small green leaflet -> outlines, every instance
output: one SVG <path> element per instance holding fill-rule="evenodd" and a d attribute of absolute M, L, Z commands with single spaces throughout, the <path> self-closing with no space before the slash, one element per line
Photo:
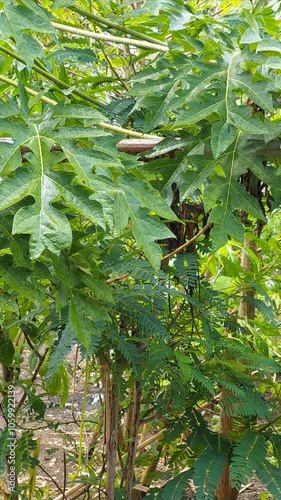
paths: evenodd
<path fill-rule="evenodd" d="M 10 0 L 6 0 L 5 5 L 4 12 L 7 20 L 13 30 L 12 33 L 24 30 L 31 30 L 36 32 L 54 34 L 55 30 L 52 25 L 46 13 L 43 9 L 37 8 L 36 11 L 25 6 L 19 5 L 12 5 Z"/>
<path fill-rule="evenodd" d="M 247 432 L 242 438 L 241 440 L 234 449 L 231 463 L 230 474 L 233 486 L 239 488 L 242 483 L 246 483 L 252 476 L 260 466 L 264 459 L 266 454 L 266 442 L 263 435 L 253 432 Z"/>
<path fill-rule="evenodd" d="M 243 243 L 244 231 L 241 221 L 233 213 L 226 209 L 222 206 L 218 206 L 213 209 L 211 215 L 207 221 L 216 225 L 212 228 L 211 232 L 213 251 L 217 250 L 226 244 L 231 235 L 236 241 Z"/>
<path fill-rule="evenodd" d="M 196 500 L 209 500 L 213 499 L 216 492 L 217 488 L 219 482 L 226 463 L 226 455 L 221 451 L 208 448 L 200 455 L 195 464 L 194 471 L 194 482 L 196 493 Z"/>
<path fill-rule="evenodd" d="M 183 353 L 175 349 L 174 353 L 178 364 L 181 371 L 182 376 L 185 380 L 187 382 L 191 380 L 192 376 L 192 360 L 190 357 Z"/>
<path fill-rule="evenodd" d="M 249 44 L 255 43 L 260 41 L 262 40 L 259 34 L 251 28 L 248 28 L 243 34 L 240 39 L 240 43 Z"/>
<path fill-rule="evenodd" d="M 193 470 L 185 470 L 172 479 L 167 482 L 160 490 L 156 492 L 153 496 L 148 494 L 148 500 L 184 500 L 186 497 L 186 492 L 189 482 L 193 477 Z"/>
<path fill-rule="evenodd" d="M 154 269 L 158 271 L 162 254 L 161 248 L 154 242 L 158 240 L 175 237 L 173 233 L 159 220 L 151 216 L 147 215 L 145 211 L 138 211 L 133 213 L 132 214 L 132 229 L 133 235 L 139 247 L 143 249 L 146 256 Z"/>
<path fill-rule="evenodd" d="M 212 126 L 211 135 L 211 145 L 214 158 L 218 158 L 235 140 L 237 132 L 235 128 L 232 124 L 222 121 L 217 122 Z"/>
<path fill-rule="evenodd" d="M 31 273 L 29 270 L 22 268 L 13 266 L 13 260 L 11 256 L 7 255 L 0 258 L 0 275 L 9 286 L 9 287 L 17 292 L 20 296 L 24 297 L 33 302 L 36 298 L 39 302 L 45 294 L 45 289 L 37 284 L 33 284 L 31 277 Z"/>
<path fill-rule="evenodd" d="M 66 119 L 73 118 L 81 120 L 91 120 L 92 124 L 101 122 L 106 120 L 106 117 L 92 107 L 84 105 L 73 105 L 75 104 L 64 105 L 64 103 L 60 103 L 55 106 L 51 112 L 51 116 L 54 118 L 64 118 Z"/>
<path fill-rule="evenodd" d="M 12 5 L 10 0 L 6 0 L 3 13 L 0 19 L 0 27 L 3 40 L 11 38 L 15 40 L 18 54 L 23 58 L 27 66 L 31 68 L 36 57 L 43 57 L 43 51 L 38 41 L 22 31 L 29 30 L 41 33 L 55 34 L 55 30 L 51 24 L 49 19 L 44 10 L 34 5 L 31 9 L 22 5 Z"/>
<path fill-rule="evenodd" d="M 35 199 L 35 204 L 33 205 L 20 208 L 15 215 L 13 225 L 13 234 L 19 233 L 24 234 L 30 234 L 30 255 L 31 259 L 37 259 L 47 247 L 52 252 L 58 255 L 63 248 L 70 248 L 72 241 L 72 233 L 69 222 L 65 214 L 53 207 L 50 203 L 54 202 L 58 194 L 55 186 L 48 177 L 43 176 L 40 180 L 36 187 L 36 191 L 33 195 Z"/>
<path fill-rule="evenodd" d="M 259 478 L 271 494 L 275 496 L 276 499 L 281 498 L 281 473 L 280 468 L 278 468 L 272 464 L 268 460 L 264 460 L 262 464 L 257 470 L 256 473 Z"/>
<path fill-rule="evenodd" d="M 100 336 L 100 332 L 97 325 L 100 322 L 110 321 L 110 317 L 104 308 L 94 303 L 94 301 L 80 294 L 76 293 L 70 300 L 69 309 L 69 322 L 71 331 L 75 332 L 77 339 L 83 346 L 88 353 L 91 344 L 95 344 L 98 345 Z"/>
<path fill-rule="evenodd" d="M 277 40 L 275 40 L 271 38 L 272 39 L 265 39 L 260 42 L 259 43 L 256 50 L 258 52 L 263 52 L 271 54 L 271 53 L 275 54 L 273 53 L 281 54 L 281 42 Z"/>
<path fill-rule="evenodd" d="M 9 435 L 8 426 L 7 426 L 2 430 L 0 432 L 0 477 L 2 478 L 6 471 L 7 463 L 7 457 L 9 453 L 10 449 L 11 441 L 11 436 Z"/>
<path fill-rule="evenodd" d="M 12 365 L 15 350 L 12 341 L 10 340 L 9 333 L 1 328 L 0 331 L 0 342 L 1 346 L 0 353 L 0 363 L 7 367 L 11 365 Z"/>
<path fill-rule="evenodd" d="M 148 181 L 144 180 L 140 180 L 135 177 L 131 175 L 127 174 L 118 178 L 119 187 L 123 189 L 125 197 L 130 205 L 135 206 L 137 210 L 139 206 L 140 207 L 145 207 L 149 209 L 153 212 L 162 217 L 168 220 L 178 220 L 177 216 L 164 200 L 161 196 L 159 192 L 152 187 Z"/>

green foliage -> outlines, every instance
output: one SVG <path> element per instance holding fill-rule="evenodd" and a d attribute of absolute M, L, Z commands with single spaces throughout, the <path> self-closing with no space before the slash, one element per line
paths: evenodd
<path fill-rule="evenodd" d="M 226 455 L 222 452 L 218 450 L 216 451 L 213 449 L 207 449 L 201 454 L 196 462 L 194 470 L 194 481 L 196 492 L 196 499 L 201 500 L 212 498 L 216 492 L 217 486 L 220 480 L 223 471 L 226 464 Z"/>
<path fill-rule="evenodd" d="M 5 429 L 1 431 L 0 436 L 0 442 L 1 446 L 0 448 L 1 452 L 0 461 L 0 478 L 1 476 L 2 478 L 5 473 L 6 467 L 6 458 L 9 452 L 9 450 L 10 439 L 9 432 L 7 426 Z"/>
<path fill-rule="evenodd" d="M 12 365 L 12 363 L 14 355 L 15 350 L 10 338 L 8 332 L 7 332 L 0 330 L 0 340 L 1 344 L 0 361 L 4 366 L 8 367 Z"/>
<path fill-rule="evenodd" d="M 23 470 L 27 470 L 31 468 L 35 468 L 39 463 L 38 459 L 33 456 L 34 452 L 37 448 L 37 444 L 33 437 L 33 433 L 30 431 L 25 431 L 19 439 L 18 438 L 16 449 L 16 454 L 15 467 L 17 472 Z"/>
<path fill-rule="evenodd" d="M 66 326 L 61 333 L 52 353 L 49 358 L 48 363 L 47 377 L 53 377 L 59 370 L 67 355 L 70 351 L 75 342 L 75 337 L 74 332 L 70 330 L 69 325 Z"/>
<path fill-rule="evenodd" d="M 259 478 L 263 483 L 266 487 L 269 492 L 277 498 L 280 494 L 281 490 L 281 484 L 280 469 L 276 467 L 269 462 L 265 460 L 258 469 L 257 474 Z"/>
<path fill-rule="evenodd" d="M 191 471 L 184 471 L 177 476 L 173 479 L 167 482 L 165 486 L 159 491 L 151 495 L 148 495 L 147 498 L 151 500 L 163 500 L 167 498 L 171 498 L 173 500 L 183 500 L 185 497 L 186 489 L 189 481 L 192 477 Z"/>
<path fill-rule="evenodd" d="M 237 489 L 239 489 L 241 484 L 246 482 L 257 470 L 263 462 L 266 452 L 266 442 L 264 437 L 258 433 L 248 432 L 241 440 L 238 445 L 234 447 L 231 465 L 231 477 L 233 486 Z"/>
<path fill-rule="evenodd" d="M 115 472 L 115 498 L 125 498 L 130 457 L 127 453 L 138 431 L 126 428 L 135 404 L 133 393 L 139 386 L 141 400 L 138 417 L 152 435 L 163 429 L 160 440 L 148 453 L 151 461 L 159 458 L 165 466 L 163 487 L 151 487 L 146 498 L 184 500 L 191 478 L 195 484 L 197 500 L 214 496 L 225 465 L 230 460 L 232 484 L 238 487 L 256 473 L 272 495 L 280 497 L 280 458 L 278 407 L 281 399 L 274 378 L 280 371 L 278 338 L 280 323 L 280 164 L 280 27 L 278 2 L 206 2 L 161 0 L 141 2 L 42 0 L 1 1 L 0 82 L 0 302 L 1 311 L 0 360 L 3 368 L 9 367 L 20 395 L 17 411 L 18 431 L 16 468 L 20 478 L 30 468 L 29 495 L 37 496 L 35 469 L 40 460 L 40 451 L 31 431 L 23 431 L 26 417 L 29 427 L 45 424 L 46 396 L 60 396 L 62 408 L 69 398 L 73 368 L 67 360 L 73 346 L 78 345 L 81 364 L 86 357 L 92 379 L 102 384 L 111 380 L 117 392 L 119 434 L 124 441 L 117 444 L 119 459 Z M 159 141 L 152 150 L 135 157 L 117 149 L 117 144 L 125 136 Z M 98 485 L 87 459 L 83 466 L 102 497 L 107 486 L 103 475 L 108 466 L 105 449 L 101 460 L 99 442 L 92 462 L 102 470 Z M 0 434 L 0 473 L 4 475 L 8 444 L 7 426 Z M 102 404 L 89 420 L 96 422 L 95 437 L 101 440 L 108 430 L 102 427 Z M 231 434 L 220 436 L 217 413 L 233 420 Z M 7 382 L 1 381 L 3 415 L 7 412 Z M 139 484 L 142 475 L 137 467 L 133 475 Z M 257 251 L 242 248 L 255 241 Z M 82 451 L 81 447 L 78 476 L 81 480 Z M 242 306 L 253 313 L 241 315 Z M 105 407 L 113 395 L 105 394 Z M 174 251 L 170 260 L 161 257 Z M 82 410 L 81 437 L 85 422 Z M 193 237 L 197 240 L 179 249 Z M 247 253 L 248 267 L 242 261 Z"/>

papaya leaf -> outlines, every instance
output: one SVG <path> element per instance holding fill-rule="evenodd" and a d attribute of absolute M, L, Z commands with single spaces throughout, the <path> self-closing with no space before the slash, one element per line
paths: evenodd
<path fill-rule="evenodd" d="M 122 188 L 128 203 L 131 207 L 134 214 L 139 207 L 146 207 L 156 214 L 168 220 L 178 220 L 177 216 L 163 199 L 158 191 L 153 188 L 148 181 L 140 180 L 128 174 L 125 176 L 120 176 L 118 179 L 118 185 Z"/>
<path fill-rule="evenodd" d="M 47 247 L 52 252 L 58 255 L 63 248 L 70 248 L 72 241 L 72 232 L 67 217 L 60 211 L 54 208 L 51 204 L 57 198 L 58 194 L 56 187 L 49 177 L 43 175 L 38 181 L 33 193 L 35 200 L 35 204 L 30 206 L 23 207 L 19 209 L 14 218 L 13 227 L 13 234 L 20 233 L 31 235 L 30 242 L 30 255 L 32 259 L 37 259 Z"/>
<path fill-rule="evenodd" d="M 272 53 L 281 55 L 281 42 L 277 40 L 271 39 L 264 39 L 259 42 L 257 46 L 257 52 L 261 52 L 268 53 L 272 54 Z"/>
<path fill-rule="evenodd" d="M 25 268 L 13 267 L 13 260 L 11 256 L 7 255 L 0 258 L 0 274 L 3 278 L 6 283 L 21 296 L 33 301 L 36 297 L 38 300 L 42 299 L 45 292 L 44 288 L 38 285 L 34 285 L 31 279 L 31 272 Z"/>
<path fill-rule="evenodd" d="M 101 205 L 96 201 L 91 199 L 91 195 L 93 195 L 93 191 L 85 186 L 72 184 L 74 176 L 68 173 L 52 172 L 50 176 L 56 187 L 58 192 L 67 203 L 70 206 L 93 223 L 98 224 L 105 229 L 102 209 Z"/>
<path fill-rule="evenodd" d="M 215 123 L 212 127 L 211 136 L 211 142 L 212 150 L 214 158 L 218 158 L 224 151 L 228 149 L 231 144 L 235 141 L 237 132 L 234 126 L 229 123 L 222 121 L 220 121 Z"/>
<path fill-rule="evenodd" d="M 143 249 L 150 263 L 155 270 L 159 270 L 162 253 L 160 246 L 155 243 L 156 240 L 160 240 L 168 238 L 175 238 L 174 234 L 161 222 L 157 219 L 151 216 L 147 215 L 146 211 L 143 210 L 132 213 L 132 232 L 138 246 Z"/>
<path fill-rule="evenodd" d="M 0 353 L 0 363 L 1 363 L 5 366 L 9 367 L 12 363 L 15 351 L 13 344 L 8 333 L 4 330 L 0 329 L 0 342 L 1 346 Z"/>
<path fill-rule="evenodd" d="M 66 105 L 63 103 L 58 103 L 53 109 L 50 114 L 52 118 L 62 118 L 66 119 L 73 118 L 80 120 L 90 120 L 92 125 L 106 120 L 106 118 L 103 114 L 89 106 L 76 104 L 72 104 Z"/>
<path fill-rule="evenodd" d="M 13 5 L 11 1 L 7 0 L 5 4 L 4 12 L 6 17 L 6 23 L 8 23 L 12 30 L 12 34 L 17 31 L 30 30 L 41 33 L 45 33 L 54 34 L 55 30 L 51 24 L 50 19 L 47 15 L 45 10 L 38 8 L 37 9 L 35 4 L 32 9 L 30 8 L 31 2 L 28 2 L 28 7 L 21 5 Z"/>
<path fill-rule="evenodd" d="M 106 321 L 110 322 L 110 318 L 107 311 L 99 305 L 96 305 L 93 300 L 88 299 L 80 294 L 76 293 L 70 300 L 69 309 L 69 322 L 71 330 L 75 333 L 78 341 L 85 349 L 86 353 L 90 350 L 89 349 L 92 342 L 97 346 L 100 339 L 100 335 L 99 324 Z"/>

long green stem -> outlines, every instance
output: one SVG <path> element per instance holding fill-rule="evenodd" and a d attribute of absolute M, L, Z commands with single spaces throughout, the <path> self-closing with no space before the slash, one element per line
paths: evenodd
<path fill-rule="evenodd" d="M 18 86 L 17 82 L 16 82 L 13 80 L 0 74 L 0 81 L 2 81 L 14 87 L 16 87 Z M 43 95 L 41 97 L 40 95 L 40 100 L 48 104 L 55 105 L 57 104 L 57 102 Z M 38 93 L 32 89 L 28 87 L 25 87 L 27 93 L 35 97 L 38 96 Z"/>
<path fill-rule="evenodd" d="M 142 134 L 142 133 L 127 129 L 114 125 L 104 122 L 100 122 L 95 125 L 110 131 L 114 132 L 134 138 L 147 139 L 151 139 L 155 138 L 162 139 L 157 136 L 146 134 Z M 3 81 L 14 87 L 18 87 L 18 83 L 13 80 L 6 77 L 0 75 L 0 81 Z M 40 100 L 47 103 L 55 106 L 58 102 L 54 100 L 50 99 L 45 96 L 39 96 Z M 33 96 L 37 96 L 39 93 L 28 87 L 24 87 L 28 93 Z"/>
<path fill-rule="evenodd" d="M 65 31 L 69 33 L 90 38 L 97 40 L 102 40 L 110 42 L 136 46 L 137 47 L 165 52 L 169 51 L 168 50 L 168 46 L 164 47 L 164 46 L 157 43 L 152 43 L 145 41 L 129 38 L 114 36 L 106 34 L 98 33 L 90 31 L 77 28 L 73 26 L 52 22 L 52 26 L 59 30 Z"/>
<path fill-rule="evenodd" d="M 47 71 L 43 69 L 41 64 L 39 65 L 34 63 L 33 67 L 34 71 L 35 71 L 54 83 L 58 86 L 58 88 L 70 89 L 71 85 L 57 78 L 53 75 Z M 83 92 L 76 89 L 72 89 L 72 94 L 79 96 L 80 98 L 93 104 L 96 106 L 104 108 L 106 105 L 100 101 L 89 96 Z M 25 64 L 25 60 L 17 54 L 4 46 L 0 45 L 0 50 L 10 56 L 22 63 Z"/>
<path fill-rule="evenodd" d="M 71 9 L 70 10 L 74 11 L 79 14 L 88 19 L 94 21 L 98 24 L 101 24 L 108 27 L 113 28 L 117 30 L 133 36 L 140 40 L 145 40 L 150 43 L 155 44 L 162 45 L 163 47 L 167 47 L 166 43 L 132 29 L 123 26 L 116 22 L 111 21 L 102 17 L 103 16 L 96 15 L 83 9 L 76 7 L 72 6 L 67 8 Z"/>

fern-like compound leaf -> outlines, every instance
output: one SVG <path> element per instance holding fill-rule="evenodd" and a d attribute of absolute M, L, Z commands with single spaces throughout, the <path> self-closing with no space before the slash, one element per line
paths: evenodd
<path fill-rule="evenodd" d="M 198 459 L 195 464 L 194 471 L 194 483 L 196 491 L 196 500 L 203 500 L 212 499 L 215 493 L 223 471 L 226 463 L 226 456 L 223 452 L 217 451 L 213 449 L 207 449 L 202 453 Z"/>
<path fill-rule="evenodd" d="M 266 441 L 263 435 L 253 432 L 249 432 L 243 436 L 239 444 L 234 449 L 231 464 L 230 473 L 233 487 L 239 489 L 241 483 L 246 483 L 249 478 L 255 473 L 262 463 L 266 454 Z"/>
<path fill-rule="evenodd" d="M 269 462 L 270 461 L 265 460 L 257 470 L 256 473 L 259 478 L 266 487 L 269 493 L 273 494 L 277 500 L 281 497 L 281 470 Z"/>

